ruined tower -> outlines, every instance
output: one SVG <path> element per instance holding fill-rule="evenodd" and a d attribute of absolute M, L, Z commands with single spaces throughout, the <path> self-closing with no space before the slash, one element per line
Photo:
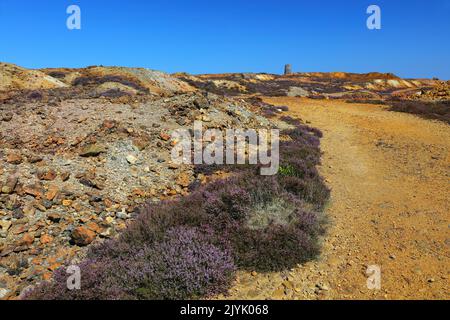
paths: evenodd
<path fill-rule="evenodd" d="M 291 64 L 286 64 L 285 67 L 284 71 L 284 75 L 287 75 L 292 74 L 292 68 Z"/>

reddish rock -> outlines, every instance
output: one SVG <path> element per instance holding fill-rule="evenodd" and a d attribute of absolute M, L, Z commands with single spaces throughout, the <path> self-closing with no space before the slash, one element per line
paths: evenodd
<path fill-rule="evenodd" d="M 33 244 L 35 236 L 29 233 L 25 233 L 27 234 L 24 234 L 20 241 L 20 245 L 22 245 L 29 246 Z"/>
<path fill-rule="evenodd" d="M 41 235 L 40 239 L 40 243 L 43 244 L 47 244 L 52 242 L 53 241 L 53 237 L 49 235 L 45 234 L 44 234 L 42 235 Z"/>
<path fill-rule="evenodd" d="M 90 230 L 96 233 L 100 233 L 104 230 L 96 223 L 94 222 L 90 222 L 86 224 L 86 227 Z"/>
<path fill-rule="evenodd" d="M 57 175 L 55 171 L 51 169 L 47 169 L 49 170 L 39 170 L 37 174 L 37 175 L 40 180 L 51 181 L 55 180 Z"/>
<path fill-rule="evenodd" d="M 160 138 L 165 141 L 169 141 L 171 138 L 172 137 L 168 134 L 163 132 L 160 133 Z"/>
<path fill-rule="evenodd" d="M 95 232 L 92 231 L 87 228 L 83 227 L 78 227 L 73 230 L 71 235 L 73 241 L 76 245 L 83 246 L 89 245 L 91 243 L 95 240 L 96 236 Z"/>
<path fill-rule="evenodd" d="M 23 187 L 23 190 L 26 194 L 31 195 L 37 198 L 42 198 L 43 196 L 43 192 L 42 188 L 38 185 L 34 184 L 36 185 L 31 185 Z"/>
<path fill-rule="evenodd" d="M 22 163 L 23 161 L 23 159 L 21 155 L 17 153 L 9 153 L 7 156 L 6 160 L 8 163 L 17 165 Z"/>
<path fill-rule="evenodd" d="M 51 186 L 50 186 L 45 196 L 47 200 L 51 201 L 55 198 L 59 191 L 58 187 L 54 185 L 53 185 Z"/>
<path fill-rule="evenodd" d="M 146 196 L 146 192 L 144 190 L 140 189 L 134 189 L 133 191 L 133 195 L 144 198 Z"/>

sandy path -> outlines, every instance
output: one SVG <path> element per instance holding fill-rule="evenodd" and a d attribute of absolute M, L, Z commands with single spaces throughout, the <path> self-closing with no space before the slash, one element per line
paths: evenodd
<path fill-rule="evenodd" d="M 324 153 L 321 171 L 332 190 L 332 198 L 327 212 L 332 221 L 324 243 L 323 253 L 320 261 L 309 263 L 282 274 L 254 274 L 240 273 L 238 283 L 232 291 L 232 298 L 255 299 L 273 298 L 278 299 L 425 299 L 450 298 L 449 274 L 450 266 L 450 155 L 450 126 L 407 114 L 390 112 L 381 106 L 354 104 L 332 101 L 322 101 L 294 98 L 266 98 L 267 102 L 277 105 L 287 105 L 291 116 L 298 117 L 323 131 L 322 149 Z M 371 264 L 381 267 L 381 290 L 368 290 L 366 270 Z"/>

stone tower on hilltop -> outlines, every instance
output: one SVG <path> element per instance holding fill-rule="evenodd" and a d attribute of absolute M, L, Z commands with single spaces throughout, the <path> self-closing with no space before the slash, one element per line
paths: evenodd
<path fill-rule="evenodd" d="M 284 75 L 287 75 L 292 74 L 292 68 L 291 64 L 286 64 L 285 67 L 284 71 Z"/>

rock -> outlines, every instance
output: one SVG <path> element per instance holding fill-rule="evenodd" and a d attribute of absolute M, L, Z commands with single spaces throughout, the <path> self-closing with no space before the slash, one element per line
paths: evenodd
<path fill-rule="evenodd" d="M 90 222 L 86 224 L 86 227 L 90 230 L 96 233 L 101 233 L 103 229 L 96 223 L 94 222 Z"/>
<path fill-rule="evenodd" d="M 47 244 L 53 242 L 53 237 L 47 234 L 42 234 L 44 235 L 41 235 L 40 239 L 40 243 L 43 244 Z"/>
<path fill-rule="evenodd" d="M 38 185 L 34 184 L 35 185 L 29 185 L 24 187 L 23 190 L 26 194 L 31 195 L 37 198 L 42 198 L 43 194 L 43 192 L 42 188 Z"/>
<path fill-rule="evenodd" d="M 329 287 L 325 284 L 321 283 L 317 283 L 319 284 L 316 284 L 316 286 L 319 290 L 328 291 L 329 289 Z"/>
<path fill-rule="evenodd" d="M 99 144 L 90 144 L 84 147 L 83 147 L 79 154 L 80 156 L 85 157 L 94 157 L 106 152 L 106 148 L 103 145 Z"/>
<path fill-rule="evenodd" d="M 11 164 L 17 165 L 22 163 L 23 161 L 23 160 L 22 156 L 18 153 L 9 153 L 6 158 L 6 161 Z"/>
<path fill-rule="evenodd" d="M 59 188 L 57 186 L 53 185 L 49 187 L 47 193 L 45 195 L 46 200 L 50 201 L 54 200 L 59 191 Z"/>
<path fill-rule="evenodd" d="M 44 158 L 38 155 L 33 155 L 28 159 L 29 163 L 34 164 L 42 161 L 43 159 Z"/>
<path fill-rule="evenodd" d="M 114 218 L 109 216 L 105 218 L 105 222 L 110 225 L 113 224 L 114 220 Z"/>
<path fill-rule="evenodd" d="M 43 199 L 42 204 L 47 210 L 52 208 L 53 206 L 53 202 L 48 200 L 44 200 Z"/>
<path fill-rule="evenodd" d="M 171 138 L 172 137 L 168 134 L 163 132 L 160 133 L 160 138 L 164 141 L 169 141 Z"/>
<path fill-rule="evenodd" d="M 106 229 L 101 233 L 100 234 L 101 237 L 106 238 L 110 238 L 112 237 L 114 233 L 112 228 L 108 228 Z"/>
<path fill-rule="evenodd" d="M 12 175 L 8 177 L 5 185 L 1 188 L 1 192 L 7 194 L 11 194 L 14 190 L 16 186 L 18 181 L 18 177 L 13 175 Z"/>
<path fill-rule="evenodd" d="M 115 125 L 117 124 L 116 121 L 107 119 L 106 121 L 105 119 L 102 125 L 103 127 L 104 128 L 109 130 L 112 129 L 117 126 Z"/>
<path fill-rule="evenodd" d="M 23 207 L 23 211 L 26 216 L 33 216 L 35 214 L 36 210 L 33 204 L 34 203 L 28 203 Z"/>
<path fill-rule="evenodd" d="M 70 177 L 71 176 L 70 172 L 62 172 L 60 175 L 61 179 L 63 182 L 67 181 Z"/>
<path fill-rule="evenodd" d="M 84 176 L 79 179 L 79 182 L 84 185 L 88 187 L 96 189 L 101 190 L 104 188 L 104 185 L 93 176 Z"/>
<path fill-rule="evenodd" d="M 37 176 L 40 180 L 51 181 L 55 180 L 57 175 L 55 171 L 51 169 L 47 169 L 49 170 L 40 170 L 37 172 Z"/>
<path fill-rule="evenodd" d="M 62 205 L 66 207 L 68 207 L 72 206 L 73 201 L 69 199 L 66 199 L 62 201 Z"/>
<path fill-rule="evenodd" d="M 51 213 L 47 215 L 47 219 L 53 222 L 58 223 L 61 219 L 62 218 L 60 214 L 56 213 Z"/>
<path fill-rule="evenodd" d="M 141 151 L 148 147 L 150 143 L 149 139 L 145 137 L 141 137 L 137 138 L 134 138 L 133 141 L 133 145 L 140 151 Z"/>
<path fill-rule="evenodd" d="M 177 182 L 177 184 L 183 187 L 188 187 L 190 184 L 190 175 L 188 173 L 184 172 L 179 175 L 176 182 Z"/>
<path fill-rule="evenodd" d="M 170 168 L 168 169 L 175 170 L 179 168 L 180 167 L 176 164 L 172 163 L 170 163 L 168 167 Z"/>
<path fill-rule="evenodd" d="M 122 219 L 125 220 L 130 218 L 130 217 L 125 211 L 125 210 L 120 211 L 122 212 L 118 212 L 117 211 L 116 216 L 118 219 Z"/>
<path fill-rule="evenodd" d="M 132 165 L 136 164 L 138 160 L 134 155 L 130 154 L 126 156 L 126 159 L 128 163 Z"/>
<path fill-rule="evenodd" d="M 180 124 L 178 125 L 182 126 L 186 124 L 186 119 L 182 118 L 180 118 L 176 120 L 177 124 Z"/>
<path fill-rule="evenodd" d="M 84 227 L 78 227 L 73 230 L 71 235 L 72 239 L 75 244 L 80 246 L 84 246 L 88 245 L 94 241 L 96 237 L 96 233 Z"/>
<path fill-rule="evenodd" d="M 1 232 L 7 232 L 11 226 L 12 224 L 12 222 L 7 220 L 0 220 L 0 228 Z"/>
<path fill-rule="evenodd" d="M 30 234 L 31 233 L 27 233 L 23 235 L 20 241 L 20 245 L 23 246 L 31 246 L 34 242 L 34 235 Z"/>

